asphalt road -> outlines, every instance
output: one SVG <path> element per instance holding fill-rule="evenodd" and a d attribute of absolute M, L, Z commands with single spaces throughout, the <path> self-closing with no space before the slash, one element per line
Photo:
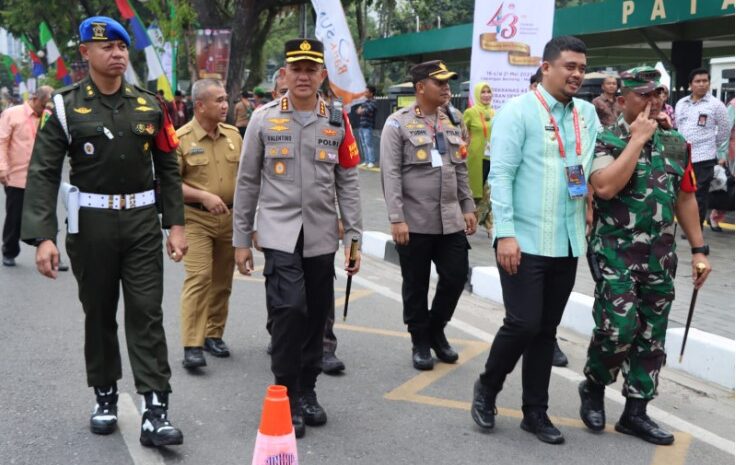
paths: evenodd
<path fill-rule="evenodd" d="M 586 431 L 578 417 L 579 400 L 575 389 L 580 378 L 588 341 L 572 333 L 560 333 L 561 345 L 570 358 L 570 367 L 553 371 L 549 412 L 568 440 L 563 446 L 544 445 L 520 428 L 520 377 L 514 371 L 498 399 L 499 415 L 493 434 L 480 433 L 468 414 L 472 385 L 483 366 L 492 336 L 502 322 L 502 307 L 466 293 L 462 297 L 447 335 L 462 354 L 456 365 L 438 364 L 433 372 L 420 373 L 411 367 L 409 340 L 401 320 L 399 267 L 366 257 L 361 272 L 354 280 L 348 322 L 337 324 L 338 354 L 347 364 L 347 372 L 340 377 L 319 376 L 318 395 L 330 418 L 326 426 L 309 429 L 298 445 L 300 463 L 308 465 L 357 464 L 533 464 L 722 465 L 734 463 L 734 393 L 664 368 L 659 398 L 651 404 L 650 415 L 678 435 L 674 447 L 657 447 L 614 432 L 612 427 L 623 409 L 619 385 L 607 390 L 608 430 L 600 435 Z M 55 282 L 42 277 L 34 270 L 33 249 L 24 246 L 16 268 L 0 268 L 1 319 L 0 336 L 4 348 L 0 369 L 0 464 L 108 464 L 112 465 L 189 464 L 241 464 L 250 462 L 265 391 L 272 378 L 268 356 L 263 278 L 260 273 L 234 282 L 229 321 L 225 337 L 234 355 L 228 359 L 208 358 L 208 366 L 193 375 L 181 367 L 182 351 L 179 340 L 179 299 L 184 267 L 166 260 L 164 310 L 172 376 L 171 420 L 184 431 L 184 445 L 158 451 L 142 448 L 138 443 L 140 397 L 135 393 L 124 344 L 122 350 L 124 377 L 120 384 L 120 430 L 106 438 L 89 433 L 88 418 L 95 399 L 86 385 L 83 356 L 83 314 L 78 302 L 76 284 L 71 273 L 62 273 Z M 381 215 L 370 196 L 364 194 L 366 223 Z M 345 280 L 339 270 L 336 285 L 336 308 L 342 308 Z M 124 307 L 121 302 L 117 320 L 123 322 Z"/>

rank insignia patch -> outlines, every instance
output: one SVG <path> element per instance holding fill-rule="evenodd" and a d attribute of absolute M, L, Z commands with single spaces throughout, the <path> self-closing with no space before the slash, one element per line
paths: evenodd
<path fill-rule="evenodd" d="M 85 115 L 93 111 L 91 110 L 93 109 L 86 107 L 77 107 L 79 108 L 74 108 L 74 111 L 77 113 Z"/>

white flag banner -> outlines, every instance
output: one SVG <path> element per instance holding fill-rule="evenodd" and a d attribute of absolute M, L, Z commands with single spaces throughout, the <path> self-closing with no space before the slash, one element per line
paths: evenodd
<path fill-rule="evenodd" d="M 332 92 L 343 101 L 346 110 L 349 111 L 351 103 L 356 103 L 364 98 L 366 83 L 361 70 L 356 49 L 350 32 L 340 0 L 311 0 L 316 13 L 315 35 L 324 45 L 325 63 Z"/>
<path fill-rule="evenodd" d="M 528 91 L 530 78 L 541 64 L 541 57 L 545 45 L 552 37 L 555 0 L 517 0 L 513 3 L 500 0 L 476 0 L 475 5 L 471 63 L 471 97 L 475 85 L 480 81 L 486 82 L 492 87 L 494 108 L 500 108 L 507 100 Z"/>
<path fill-rule="evenodd" d="M 56 64 L 57 59 L 61 56 L 57 46 L 52 38 L 45 44 L 47 57 L 47 61 L 49 65 Z"/>
<path fill-rule="evenodd" d="M 146 63 L 148 68 L 148 74 L 147 79 L 148 81 L 157 80 L 161 76 L 165 74 L 158 56 L 153 46 L 154 45 L 150 45 L 144 49 L 146 59 Z"/>
<path fill-rule="evenodd" d="M 148 34 L 155 49 L 158 54 L 162 68 L 169 82 L 172 82 L 173 66 L 173 56 L 171 42 L 164 42 L 164 37 L 162 31 L 158 26 L 153 25 L 148 28 Z"/>
<path fill-rule="evenodd" d="M 140 85 L 140 81 L 131 63 L 129 61 L 124 75 L 126 81 L 132 84 L 139 85 Z"/>

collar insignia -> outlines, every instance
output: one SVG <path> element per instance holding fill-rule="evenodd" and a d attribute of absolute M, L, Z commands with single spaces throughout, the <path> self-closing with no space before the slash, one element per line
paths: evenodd
<path fill-rule="evenodd" d="M 321 116 L 326 116 L 326 106 L 324 101 L 320 100 L 320 103 L 319 112 Z"/>
<path fill-rule="evenodd" d="M 289 102 L 287 97 L 282 97 L 280 104 L 280 107 L 282 112 L 289 111 Z"/>
<path fill-rule="evenodd" d="M 92 110 L 92 109 L 85 107 L 77 107 L 79 108 L 74 108 L 74 110 L 75 112 L 80 114 L 85 115 L 91 112 Z"/>

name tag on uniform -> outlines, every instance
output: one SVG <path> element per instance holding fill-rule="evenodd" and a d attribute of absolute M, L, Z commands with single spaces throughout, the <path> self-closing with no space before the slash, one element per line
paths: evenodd
<path fill-rule="evenodd" d="M 586 183 L 582 165 L 575 165 L 571 166 L 567 166 L 566 169 L 567 185 L 569 194 L 571 199 L 580 199 L 586 196 L 587 192 L 587 183 Z"/>
<path fill-rule="evenodd" d="M 431 163 L 432 167 L 441 167 L 443 164 L 442 157 L 438 149 L 432 149 L 431 152 Z"/>

